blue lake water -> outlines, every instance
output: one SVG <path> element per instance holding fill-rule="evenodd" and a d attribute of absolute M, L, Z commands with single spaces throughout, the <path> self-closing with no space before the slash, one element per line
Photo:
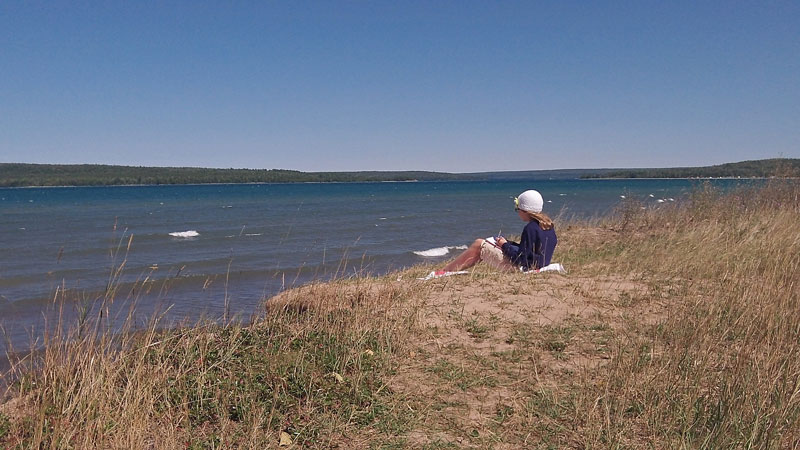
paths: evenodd
<path fill-rule="evenodd" d="M 142 318 L 169 307 L 168 318 L 220 317 L 227 299 L 231 313 L 248 316 L 268 297 L 283 289 L 317 278 L 364 273 L 378 274 L 419 263 L 443 261 L 476 238 L 496 234 L 518 234 L 524 225 L 513 211 L 513 197 L 529 187 L 540 190 L 545 200 L 545 211 L 555 218 L 584 218 L 606 214 L 619 203 L 621 194 L 653 206 L 683 199 L 700 182 L 688 180 L 532 180 L 528 181 L 214 185 L 95 187 L 0 189 L 0 326 L 17 349 L 37 337 L 45 312 L 56 294 L 74 308 L 97 303 L 109 285 L 116 288 L 115 301 L 119 311 L 134 298 Z M 717 180 L 713 182 L 723 188 L 737 184 L 735 180 Z M 195 231 L 195 237 L 174 237 L 170 233 Z M 117 277 L 114 269 L 125 262 Z M 420 256 L 426 250 L 437 257 Z"/>

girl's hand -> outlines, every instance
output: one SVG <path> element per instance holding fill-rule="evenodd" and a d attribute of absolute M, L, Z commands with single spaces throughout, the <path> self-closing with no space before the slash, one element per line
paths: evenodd
<path fill-rule="evenodd" d="M 504 237 L 500 236 L 495 239 L 496 244 L 500 247 L 502 247 L 507 241 Z"/>

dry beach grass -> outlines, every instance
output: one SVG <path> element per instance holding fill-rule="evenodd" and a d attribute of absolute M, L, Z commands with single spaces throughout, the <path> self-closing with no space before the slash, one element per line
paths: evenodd
<path fill-rule="evenodd" d="M 648 210 L 627 202 L 615 216 L 590 224 L 561 225 L 557 259 L 570 270 L 569 274 L 500 274 L 479 266 L 468 275 L 418 282 L 430 267 L 417 267 L 382 277 L 341 280 L 296 288 L 269 300 L 265 312 L 249 325 L 209 323 L 163 331 L 156 322 L 145 332 L 113 334 L 103 331 L 102 318 L 87 321 L 80 334 L 52 335 L 49 347 L 19 360 L 8 377 L 14 380 L 0 410 L 0 443 L 9 448 L 257 448 L 298 447 L 325 448 L 796 448 L 800 439 L 800 227 L 800 187 L 791 179 L 770 181 L 767 186 L 723 194 L 707 189 L 696 192 L 688 202 Z"/>

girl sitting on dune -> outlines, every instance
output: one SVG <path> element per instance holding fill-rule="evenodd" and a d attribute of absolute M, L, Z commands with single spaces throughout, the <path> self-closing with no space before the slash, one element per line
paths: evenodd
<path fill-rule="evenodd" d="M 553 222 L 546 214 L 542 213 L 543 199 L 540 193 L 535 190 L 527 190 L 515 198 L 515 210 L 521 219 L 527 223 L 522 232 L 519 243 L 508 241 L 502 236 L 491 238 L 475 240 L 470 247 L 449 263 L 440 271 L 435 271 L 435 276 L 462 270 L 471 267 L 481 261 L 501 270 L 510 271 L 524 271 L 537 270 L 550 264 L 557 240 Z"/>

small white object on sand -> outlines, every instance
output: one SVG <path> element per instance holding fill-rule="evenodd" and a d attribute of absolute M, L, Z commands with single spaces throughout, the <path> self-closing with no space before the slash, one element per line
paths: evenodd
<path fill-rule="evenodd" d="M 453 272 L 439 271 L 431 271 L 427 276 L 420 278 L 416 278 L 419 280 L 427 281 L 427 280 L 444 277 L 455 275 L 466 274 L 470 273 L 467 271 L 457 271 Z"/>

